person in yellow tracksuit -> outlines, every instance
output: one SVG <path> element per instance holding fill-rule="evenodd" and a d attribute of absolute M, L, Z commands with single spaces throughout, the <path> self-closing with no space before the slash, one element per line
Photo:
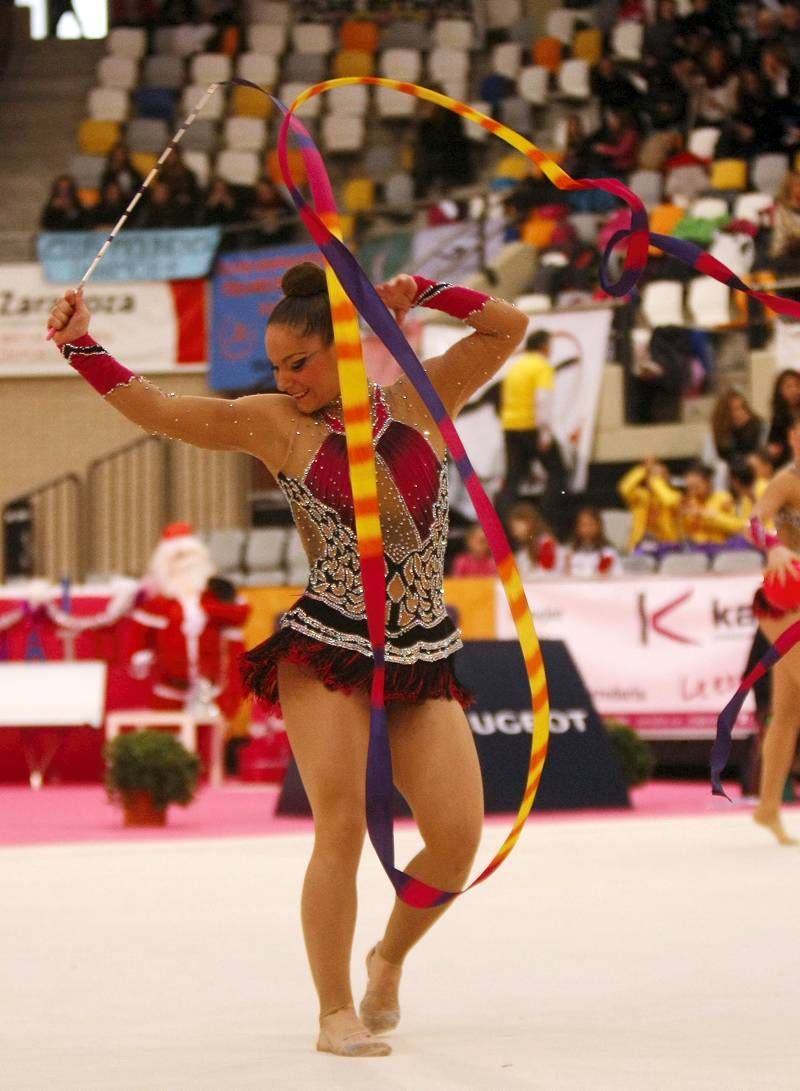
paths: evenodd
<path fill-rule="evenodd" d="M 711 469 L 702 463 L 694 463 L 685 474 L 685 490 L 682 496 L 677 490 L 679 528 L 683 542 L 697 546 L 722 545 L 739 536 L 743 535 L 747 528 L 747 518 L 742 514 L 737 514 L 734 499 L 728 490 L 713 490 L 712 484 L 713 476 Z"/>
<path fill-rule="evenodd" d="M 678 543 L 679 539 L 677 509 L 682 495 L 669 485 L 667 467 L 651 455 L 627 472 L 618 483 L 617 490 L 634 517 L 628 545 L 629 550 L 634 550 L 646 541 L 657 545 Z"/>

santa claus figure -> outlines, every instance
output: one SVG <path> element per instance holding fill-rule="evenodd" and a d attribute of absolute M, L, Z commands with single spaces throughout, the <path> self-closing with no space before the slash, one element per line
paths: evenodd
<path fill-rule="evenodd" d="M 237 599 L 235 589 L 228 581 L 216 578 L 208 550 L 185 522 L 168 526 L 151 558 L 145 584 L 145 595 L 134 612 L 135 648 L 131 663 L 132 671 L 141 678 L 150 673 L 153 678 L 152 704 L 153 708 L 189 711 L 198 717 L 214 717 L 221 712 L 228 720 L 234 715 L 242 698 L 237 659 L 244 649 L 242 628 L 250 612 L 250 606 Z"/>

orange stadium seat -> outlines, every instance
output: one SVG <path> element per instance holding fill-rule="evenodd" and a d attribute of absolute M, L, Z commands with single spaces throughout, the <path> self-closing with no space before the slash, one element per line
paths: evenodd
<path fill-rule="evenodd" d="M 348 19 L 342 24 L 340 36 L 342 47 L 348 50 L 361 50 L 371 53 L 377 52 L 380 37 L 379 29 L 376 23 L 370 21 L 357 19 Z"/>
<path fill-rule="evenodd" d="M 120 140 L 120 124 L 117 122 L 93 119 L 86 119 L 80 125 L 78 131 L 78 144 L 81 152 L 88 155 L 106 155 L 114 144 Z"/>
<path fill-rule="evenodd" d="M 261 118 L 266 118 L 270 115 L 272 108 L 272 102 L 267 96 L 250 87 L 234 86 L 232 95 L 230 112 L 234 116 L 239 116 Z"/>
<path fill-rule="evenodd" d="M 78 189 L 78 196 L 81 203 L 85 208 L 93 208 L 100 202 L 100 193 L 99 189 L 91 187 L 83 187 Z"/>
<path fill-rule="evenodd" d="M 291 147 L 288 151 L 288 160 L 293 179 L 298 186 L 306 181 L 305 165 L 301 151 Z M 283 176 L 281 172 L 278 157 L 277 149 L 273 149 L 268 153 L 266 166 L 268 176 L 278 185 L 284 185 Z"/>
<path fill-rule="evenodd" d="M 561 64 L 563 45 L 558 38 L 544 36 L 536 39 L 533 49 L 533 64 L 546 68 L 552 73 L 556 73 Z"/>
<path fill-rule="evenodd" d="M 373 54 L 365 50 L 349 49 L 342 49 L 334 56 L 333 75 L 337 78 L 371 76 L 374 72 L 374 61 Z"/>

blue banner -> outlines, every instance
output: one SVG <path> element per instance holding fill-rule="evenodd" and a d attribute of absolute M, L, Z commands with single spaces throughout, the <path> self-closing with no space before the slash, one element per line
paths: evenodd
<path fill-rule="evenodd" d="M 255 388 L 268 389 L 273 386 L 272 375 L 266 356 L 264 337 L 267 318 L 282 295 L 280 287 L 281 278 L 288 268 L 303 261 L 323 262 L 319 249 L 309 244 L 275 247 L 223 255 L 218 262 L 213 280 L 211 319 L 209 385 L 213 390 L 242 391 Z"/>
<path fill-rule="evenodd" d="M 200 278 L 209 275 L 221 236 L 221 228 L 217 225 L 208 227 L 169 229 L 125 230 L 117 236 L 93 275 L 93 281 L 171 280 Z M 79 282 L 94 258 L 104 239 L 103 232 L 46 232 L 39 235 L 37 241 L 38 256 L 48 282 L 75 284 Z"/>

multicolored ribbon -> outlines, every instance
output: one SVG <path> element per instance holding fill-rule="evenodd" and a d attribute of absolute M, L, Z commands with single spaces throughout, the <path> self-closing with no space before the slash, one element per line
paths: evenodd
<path fill-rule="evenodd" d="M 383 703 L 385 582 L 367 390 L 355 307 L 395 357 L 430 411 L 457 466 L 486 533 L 517 628 L 530 683 L 535 717 L 528 780 L 520 809 L 510 833 L 490 863 L 465 890 L 487 878 L 509 854 L 532 807 L 544 763 L 549 732 L 549 708 L 541 652 L 518 571 L 500 523 L 468 459 L 455 428 L 426 373 L 353 255 L 343 244 L 337 211 L 322 157 L 293 114 L 314 95 L 359 82 L 387 87 L 437 104 L 488 130 L 527 156 L 559 190 L 601 189 L 625 201 L 631 209 L 631 225 L 610 238 L 601 263 L 601 283 L 609 295 L 624 296 L 633 290 L 645 269 L 650 244 L 734 289 L 748 293 L 778 313 L 800 317 L 800 303 L 750 289 L 730 269 L 691 242 L 650 233 L 647 212 L 640 199 L 616 178 L 573 179 L 538 147 L 503 124 L 450 97 L 416 85 L 375 77 L 354 77 L 324 81 L 304 91 L 285 113 L 277 147 L 283 177 L 304 223 L 326 259 L 334 326 L 368 624 L 376 666 L 371 698 L 371 731 L 367 777 L 367 820 L 371 841 L 400 898 L 419 907 L 443 904 L 462 892 L 440 891 L 395 868 L 391 816 L 392 777 L 385 708 Z M 292 178 L 286 146 L 290 131 L 297 136 L 305 162 L 314 208 L 305 199 Z M 611 282 L 606 271 L 613 251 L 624 242 L 627 246 L 623 269 L 616 283 Z"/>

